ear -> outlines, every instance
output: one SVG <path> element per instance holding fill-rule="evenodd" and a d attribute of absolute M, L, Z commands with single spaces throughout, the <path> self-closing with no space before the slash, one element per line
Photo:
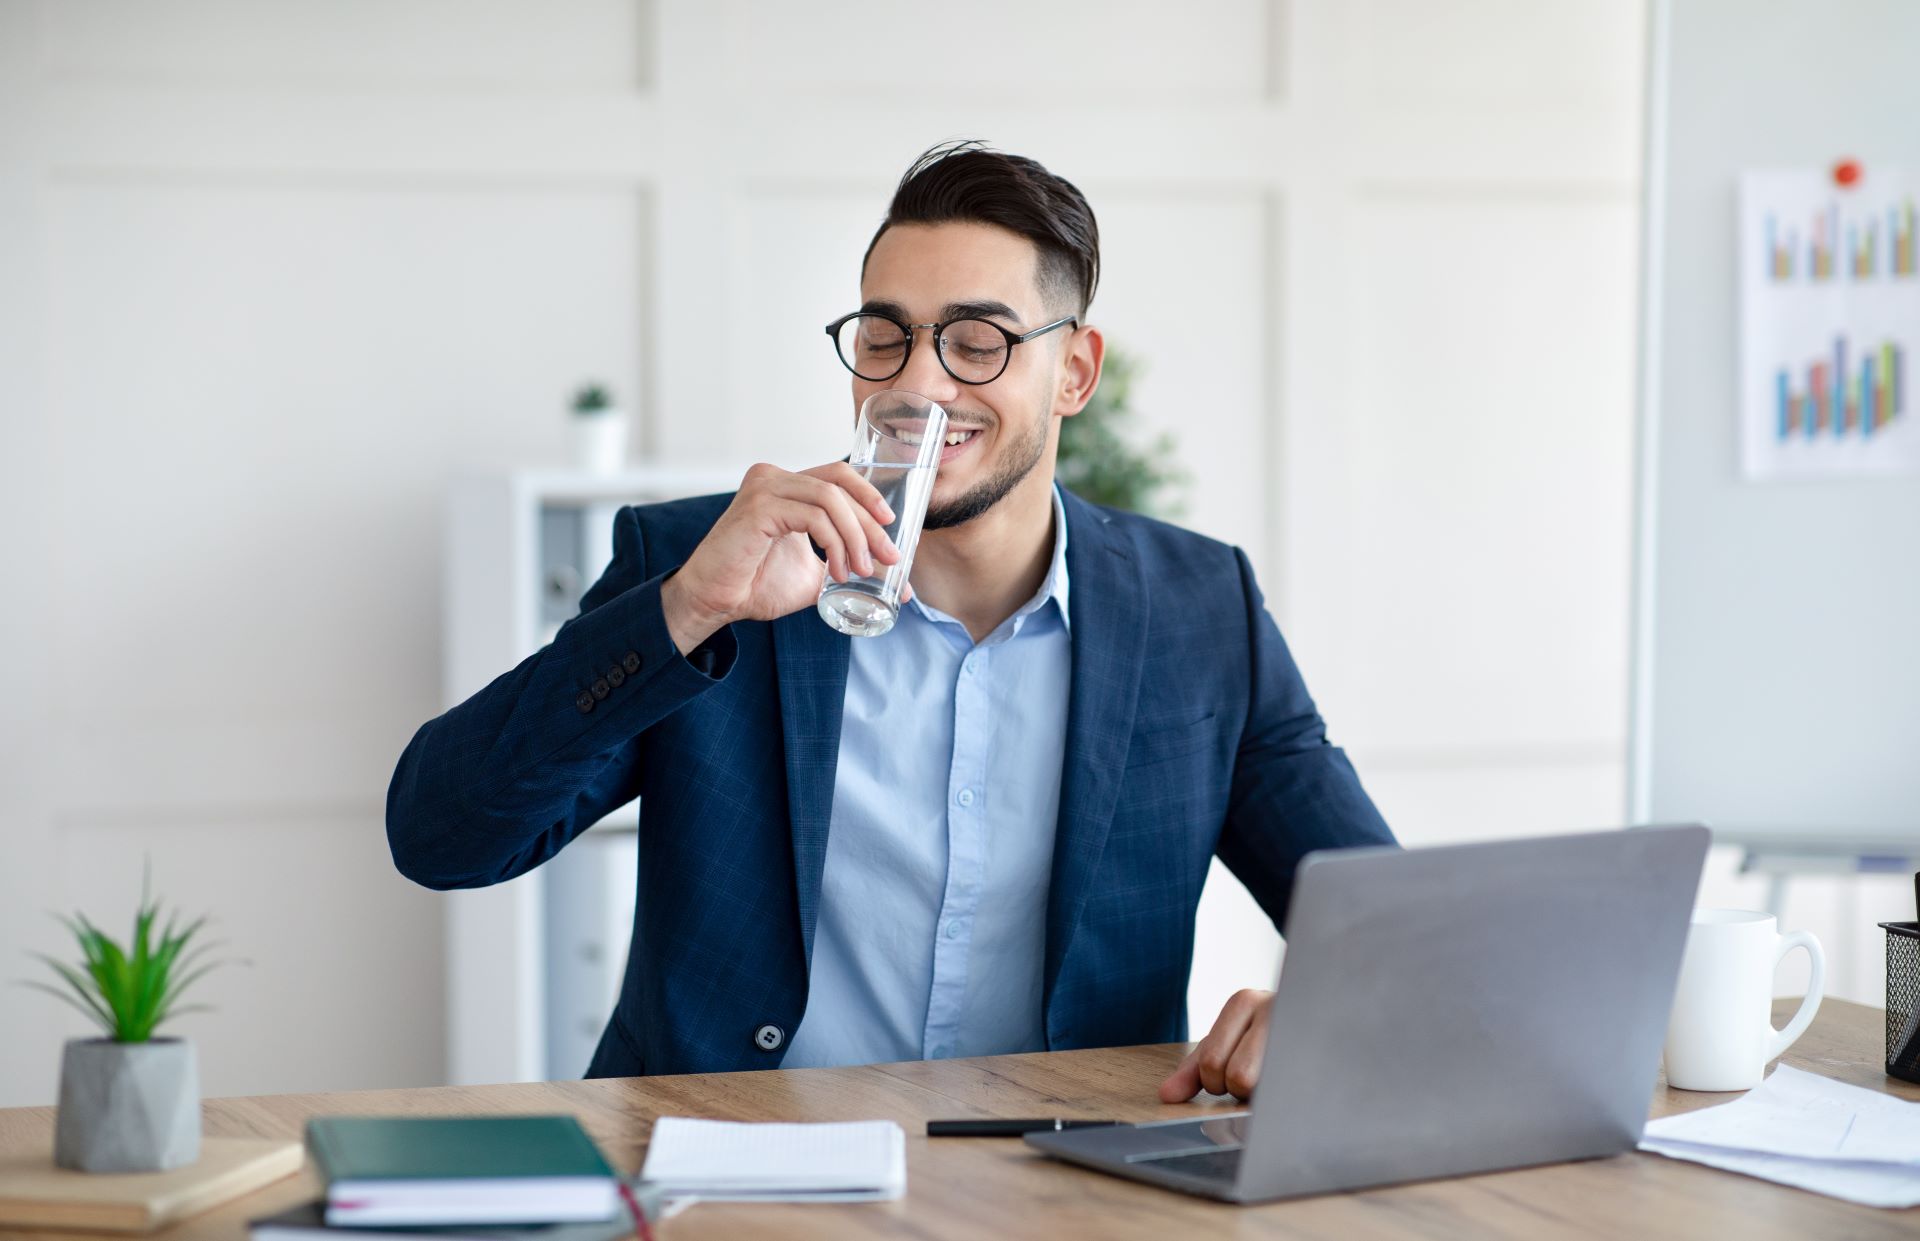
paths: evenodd
<path fill-rule="evenodd" d="M 1082 326 L 1072 330 L 1071 339 L 1066 343 L 1053 412 L 1063 417 L 1075 415 L 1084 408 L 1098 386 L 1104 359 L 1104 338 L 1096 327 Z"/>

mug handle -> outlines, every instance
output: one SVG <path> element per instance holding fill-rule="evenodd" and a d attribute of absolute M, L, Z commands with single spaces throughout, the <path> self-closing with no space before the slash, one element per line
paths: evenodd
<path fill-rule="evenodd" d="M 1824 993 L 1824 954 L 1819 941 L 1808 931 L 1796 931 L 1781 936 L 1776 952 L 1775 969 L 1788 952 L 1796 948 L 1805 948 L 1809 954 L 1811 968 L 1807 992 L 1798 1011 L 1784 1028 L 1773 1032 L 1766 1060 L 1771 1061 L 1781 1055 L 1804 1033 L 1819 1009 Z"/>

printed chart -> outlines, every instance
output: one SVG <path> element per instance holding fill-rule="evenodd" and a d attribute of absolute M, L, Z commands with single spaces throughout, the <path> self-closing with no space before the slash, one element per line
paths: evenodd
<path fill-rule="evenodd" d="M 1824 170 L 1749 172 L 1741 180 L 1741 455 L 1744 474 L 1753 479 L 1897 473 L 1920 469 L 1920 418 L 1915 415 L 1911 369 L 1920 340 L 1920 257 L 1916 252 L 1916 204 L 1920 202 L 1920 179 L 1887 169 L 1871 172 L 1842 187 Z"/>

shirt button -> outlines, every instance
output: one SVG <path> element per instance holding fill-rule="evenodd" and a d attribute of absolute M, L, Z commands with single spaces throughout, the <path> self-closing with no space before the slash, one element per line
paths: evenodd
<path fill-rule="evenodd" d="M 946 936 L 950 939 L 954 939 L 959 937 L 962 931 L 962 924 L 960 920 L 956 919 L 949 922 L 946 926 L 945 930 Z"/>
<path fill-rule="evenodd" d="M 948 1058 L 951 1054 L 951 1048 L 943 1044 L 933 1048 L 931 1054 L 933 1058 Z"/>
<path fill-rule="evenodd" d="M 595 680 L 590 688 L 591 695 L 597 700 L 604 700 L 610 692 L 610 688 L 605 678 Z"/>
<path fill-rule="evenodd" d="M 630 651 L 622 658 L 622 666 L 627 674 L 631 675 L 637 673 L 641 666 L 642 662 L 637 652 Z"/>
<path fill-rule="evenodd" d="M 753 1039 L 755 1046 L 764 1051 L 777 1051 L 786 1038 L 784 1032 L 779 1026 L 769 1023 L 761 1026 L 756 1030 Z"/>
<path fill-rule="evenodd" d="M 583 691 L 576 697 L 575 704 L 578 710 L 583 714 L 592 712 L 596 701 L 590 692 Z"/>
<path fill-rule="evenodd" d="M 624 670 L 617 664 L 608 669 L 605 678 L 611 687 L 617 688 L 624 684 L 626 677 Z"/>
<path fill-rule="evenodd" d="M 978 662 L 976 657 L 969 657 L 964 662 L 964 670 L 967 675 L 976 675 L 978 668 Z"/>
<path fill-rule="evenodd" d="M 974 803 L 975 797 L 974 792 L 970 789 L 962 789 L 957 796 L 958 804 L 964 807 L 969 807 Z"/>

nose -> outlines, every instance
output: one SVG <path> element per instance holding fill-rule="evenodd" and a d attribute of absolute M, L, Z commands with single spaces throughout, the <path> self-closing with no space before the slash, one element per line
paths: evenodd
<path fill-rule="evenodd" d="M 932 328 L 916 328 L 914 344 L 904 370 L 892 380 L 892 386 L 917 393 L 944 406 L 958 397 L 960 385 L 940 364 Z"/>

